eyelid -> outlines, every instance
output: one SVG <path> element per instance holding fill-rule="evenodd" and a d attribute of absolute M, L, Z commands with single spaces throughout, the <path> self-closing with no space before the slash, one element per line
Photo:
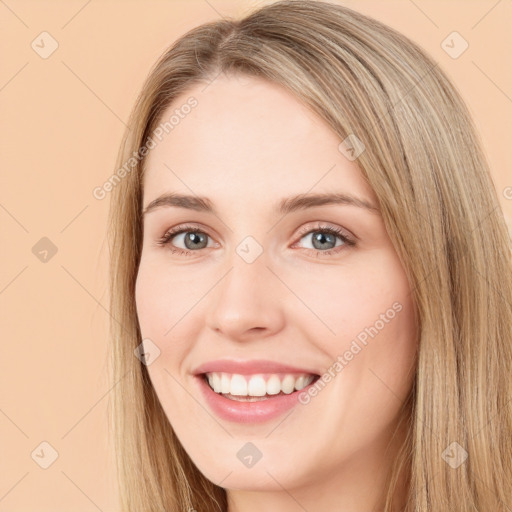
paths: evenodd
<path fill-rule="evenodd" d="M 300 237 L 299 239 L 305 235 L 315 231 L 332 231 L 336 232 L 337 236 L 342 236 L 354 243 L 359 239 L 357 237 L 345 228 L 325 221 L 317 221 L 315 222 L 306 224 L 306 226 L 302 226 L 299 230 L 296 236 Z"/>

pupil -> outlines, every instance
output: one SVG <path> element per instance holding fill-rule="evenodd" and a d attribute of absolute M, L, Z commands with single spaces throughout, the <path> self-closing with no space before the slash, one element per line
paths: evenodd
<path fill-rule="evenodd" d="M 317 234 L 313 236 L 313 245 L 318 249 L 325 249 L 325 243 L 329 244 L 333 242 L 334 237 L 332 234 L 328 233 L 324 233 L 318 232 Z M 317 245 L 317 241 L 320 245 L 318 248 Z M 330 240 L 326 242 L 325 240 L 330 238 Z"/>
<path fill-rule="evenodd" d="M 185 238 L 185 244 L 189 250 L 190 249 L 197 248 L 197 245 L 193 245 L 196 244 L 201 243 L 201 238 L 204 243 L 205 237 L 203 234 L 197 233 L 189 233 Z M 191 242 L 193 246 L 190 246 L 189 242 Z"/>

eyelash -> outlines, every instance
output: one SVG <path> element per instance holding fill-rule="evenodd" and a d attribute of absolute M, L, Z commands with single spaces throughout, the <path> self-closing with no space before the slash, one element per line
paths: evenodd
<path fill-rule="evenodd" d="M 313 249 L 304 249 L 307 251 L 313 251 L 317 257 L 329 256 L 337 253 L 349 247 L 355 246 L 356 242 L 350 238 L 339 228 L 332 226 L 324 225 L 320 225 L 315 228 L 303 228 L 299 234 L 299 241 L 306 235 L 315 232 L 322 232 L 334 235 L 342 240 L 343 245 L 324 251 Z M 169 248 L 173 254 L 189 256 L 193 253 L 198 251 L 185 250 L 175 247 L 170 244 L 171 240 L 176 236 L 184 232 L 191 232 L 203 234 L 209 237 L 209 235 L 195 226 L 187 225 L 181 225 L 165 233 L 156 243 L 161 246 L 169 245 Z"/>

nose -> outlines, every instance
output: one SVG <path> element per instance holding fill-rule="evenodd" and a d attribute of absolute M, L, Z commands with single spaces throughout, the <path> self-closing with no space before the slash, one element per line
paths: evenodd
<path fill-rule="evenodd" d="M 261 256 L 252 263 L 247 263 L 235 253 L 231 261 L 231 267 L 214 289 L 209 295 L 209 301 L 207 317 L 207 325 L 218 334 L 227 338 L 241 341 L 253 338 L 267 337 L 277 333 L 284 327 L 284 303 L 281 299 L 282 290 L 279 289 L 279 281 L 273 273 L 267 268 L 265 259 Z"/>

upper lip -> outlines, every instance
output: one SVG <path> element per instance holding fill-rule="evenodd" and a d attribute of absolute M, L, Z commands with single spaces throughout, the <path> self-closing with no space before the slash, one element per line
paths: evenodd
<path fill-rule="evenodd" d="M 300 368 L 282 364 L 271 360 L 245 360 L 219 359 L 204 363 L 194 369 L 193 374 L 197 375 L 205 373 L 216 372 L 222 372 L 245 375 L 263 373 L 301 373 L 317 375 L 319 373 L 309 368 Z"/>

